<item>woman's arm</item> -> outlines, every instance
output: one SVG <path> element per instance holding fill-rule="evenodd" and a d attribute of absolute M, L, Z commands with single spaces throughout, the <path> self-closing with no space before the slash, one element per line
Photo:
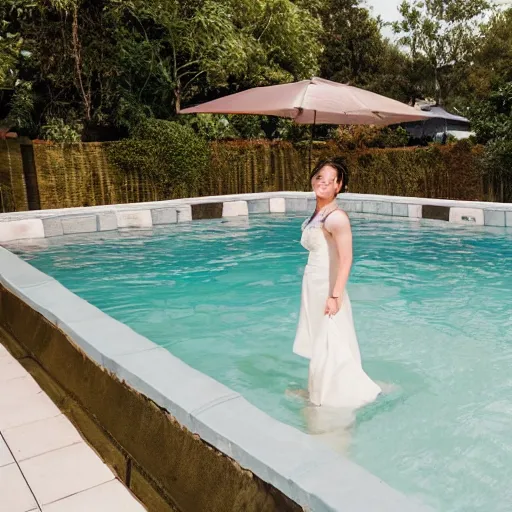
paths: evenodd
<path fill-rule="evenodd" d="M 336 274 L 336 279 L 326 306 L 326 314 L 336 314 L 339 309 L 345 288 L 350 274 L 352 263 L 352 233 L 349 219 L 346 213 L 340 210 L 336 210 L 327 217 L 324 224 L 326 231 L 331 234 L 338 254 L 338 266 Z M 338 297 L 337 300 L 331 298 Z"/>

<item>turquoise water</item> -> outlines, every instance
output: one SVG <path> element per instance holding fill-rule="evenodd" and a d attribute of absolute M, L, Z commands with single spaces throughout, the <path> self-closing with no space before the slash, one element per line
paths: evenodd
<path fill-rule="evenodd" d="M 359 413 L 349 436 L 349 457 L 397 488 L 445 512 L 512 511 L 512 232 L 392 220 L 388 218 L 356 216 L 352 219 L 355 261 L 349 288 L 365 368 L 372 378 L 392 384 L 395 390 Z M 159 229 L 51 239 L 49 248 L 19 253 L 33 265 L 56 278 L 71 290 L 210 376 L 243 394 L 250 401 L 279 420 L 306 430 L 310 429 L 302 400 L 288 391 L 307 387 L 307 363 L 291 353 L 299 305 L 301 275 L 307 256 L 299 244 L 301 216 L 266 216 L 230 221 L 202 221 Z"/>

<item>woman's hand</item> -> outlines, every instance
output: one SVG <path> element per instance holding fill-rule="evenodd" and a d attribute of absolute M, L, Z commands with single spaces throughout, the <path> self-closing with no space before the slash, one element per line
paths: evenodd
<path fill-rule="evenodd" d="M 341 298 L 337 298 L 329 297 L 327 300 L 325 308 L 325 315 L 333 316 L 336 315 L 341 307 Z"/>

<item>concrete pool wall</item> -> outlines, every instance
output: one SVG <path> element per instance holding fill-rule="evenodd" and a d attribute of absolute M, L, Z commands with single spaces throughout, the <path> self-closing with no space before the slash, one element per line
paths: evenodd
<path fill-rule="evenodd" d="M 325 446 L 315 438 L 277 421 L 250 404 L 239 394 L 185 364 L 170 353 L 78 297 L 54 279 L 36 269 L 6 249 L 0 247 L 0 325 L 102 428 L 115 449 L 97 449 L 139 498 L 152 510 L 173 510 L 185 512 L 280 511 L 420 512 L 428 509 L 398 492 L 362 468 Z M 314 197 L 309 193 L 282 193 L 222 197 L 49 211 L 27 212 L 0 216 L 0 240 L 8 241 L 129 228 L 143 228 L 197 219 L 244 216 L 259 213 L 308 212 L 314 208 Z M 352 195 L 340 195 L 340 203 L 347 211 L 439 220 L 474 225 L 501 225 L 512 227 L 512 206 L 486 203 L 468 203 Z"/>
<path fill-rule="evenodd" d="M 242 216 L 264 213 L 306 213 L 314 211 L 314 197 L 313 193 L 289 192 L 276 192 L 195 198 L 143 203 L 9 213 L 0 214 L 0 243 L 18 240 L 45 238 L 64 235 L 107 231 L 129 228 L 150 228 L 154 226 L 194 220 Z M 349 213 L 366 213 L 401 218 L 438 220 L 460 225 L 503 227 L 512 228 L 512 204 L 503 203 L 476 202 L 355 194 L 340 194 L 337 202 Z"/>

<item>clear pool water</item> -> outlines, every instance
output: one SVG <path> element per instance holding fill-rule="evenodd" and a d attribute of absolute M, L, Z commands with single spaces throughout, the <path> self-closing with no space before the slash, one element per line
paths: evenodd
<path fill-rule="evenodd" d="M 349 286 L 365 368 L 373 378 L 395 385 L 395 390 L 359 413 L 350 434 L 349 456 L 391 485 L 445 512 L 503 512 L 512 510 L 512 231 L 454 227 L 374 217 L 353 217 L 355 262 Z M 303 401 L 288 392 L 307 386 L 307 363 L 291 353 L 299 305 L 301 275 L 307 256 L 299 244 L 301 217 L 266 215 L 243 220 L 194 222 L 159 229 L 52 239 L 47 249 L 19 252 L 35 266 L 56 278 L 71 290 L 197 368 L 245 395 L 251 402 L 279 420 L 308 430 Z"/>

